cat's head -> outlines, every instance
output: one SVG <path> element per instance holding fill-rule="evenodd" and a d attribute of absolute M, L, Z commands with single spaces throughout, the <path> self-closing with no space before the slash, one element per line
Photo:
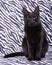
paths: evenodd
<path fill-rule="evenodd" d="M 40 21 L 39 17 L 40 19 L 39 12 L 39 6 L 37 6 L 33 12 L 26 11 L 28 10 L 25 8 L 23 8 L 23 12 L 22 10 L 24 17 L 24 21 L 25 25 L 32 26 L 36 26 L 40 24 L 40 23 L 39 19 Z"/>

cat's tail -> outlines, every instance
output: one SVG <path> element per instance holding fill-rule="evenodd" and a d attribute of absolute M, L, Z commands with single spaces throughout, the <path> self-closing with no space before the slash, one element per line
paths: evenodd
<path fill-rule="evenodd" d="M 24 52 L 17 52 L 9 54 L 8 54 L 3 57 L 5 58 L 11 57 L 20 56 L 25 56 Z"/>

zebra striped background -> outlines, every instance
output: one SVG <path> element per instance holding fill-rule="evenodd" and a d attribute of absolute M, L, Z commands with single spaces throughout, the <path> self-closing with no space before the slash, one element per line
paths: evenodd
<path fill-rule="evenodd" d="M 22 45 L 22 39 L 24 35 L 24 22 L 23 18 L 22 7 L 26 7 L 29 12 L 35 11 L 34 10 L 37 5 L 39 5 L 40 9 L 42 12 L 40 12 L 40 16 L 42 23 L 43 26 L 47 34 L 48 41 L 49 43 L 49 47 L 48 51 L 46 55 L 46 58 L 43 58 L 45 59 L 40 62 L 34 62 L 36 63 L 33 62 L 29 62 L 25 59 L 27 58 L 22 57 L 24 58 L 22 58 L 24 62 L 25 60 L 25 64 L 28 65 L 28 63 L 31 65 L 33 63 L 34 65 L 38 64 L 36 65 L 40 64 L 43 65 L 44 64 L 49 65 L 50 64 L 51 65 L 51 60 L 52 56 L 51 58 L 52 54 L 51 51 L 52 53 L 52 4 L 51 0 L 0 0 L 0 56 L 2 56 L 6 54 L 12 53 L 13 52 L 17 52 L 22 50 L 21 43 Z M 2 60 L 4 59 L 0 60 L 1 65 L 3 61 Z M 22 65 L 24 63 L 23 61 Z M 18 58 L 13 58 L 16 59 Z M 11 59 L 8 61 L 9 62 Z M 20 61 L 19 58 L 18 60 Z M 6 63 L 5 65 L 7 65 Z"/>

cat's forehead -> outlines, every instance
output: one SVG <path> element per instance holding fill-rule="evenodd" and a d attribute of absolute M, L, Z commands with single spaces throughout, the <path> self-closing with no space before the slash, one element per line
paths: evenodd
<path fill-rule="evenodd" d="M 27 15 L 29 16 L 33 17 L 31 16 L 35 16 L 37 15 L 32 12 L 31 12 Z"/>
<path fill-rule="evenodd" d="M 31 11 L 29 15 L 31 15 L 32 17 L 33 13 Z"/>

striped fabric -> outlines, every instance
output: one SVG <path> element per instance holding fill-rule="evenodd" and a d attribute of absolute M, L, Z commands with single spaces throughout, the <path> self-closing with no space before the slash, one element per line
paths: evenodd
<path fill-rule="evenodd" d="M 48 65 L 52 65 L 51 60 L 52 56 L 51 58 L 52 54 L 51 55 L 52 50 L 52 4 L 51 0 L 0 0 L 0 56 L 2 56 L 6 54 L 12 53 L 13 52 L 17 52 L 22 50 L 21 43 L 22 45 L 22 39 L 24 35 L 24 22 L 23 18 L 22 7 L 24 7 L 30 12 L 34 11 L 35 7 L 38 5 L 39 5 L 41 12 L 40 11 L 40 16 L 42 23 L 43 26 L 47 34 L 47 38 L 49 43 L 49 48 L 45 58 L 40 62 L 32 62 L 26 61 L 28 60 L 24 57 L 22 58 L 22 57 L 10 59 L 10 60 L 5 59 L 7 60 L 2 61 L 3 59 L 3 57 L 0 61 L 1 64 L 0 65 L 2 65 L 2 64 L 5 65 L 13 65 L 13 63 L 12 64 L 8 64 L 4 63 L 5 61 L 10 62 L 11 61 L 12 62 L 15 60 L 13 59 L 17 60 L 16 59 L 20 62 L 22 63 L 18 63 L 21 64 L 26 65 L 24 64 L 29 65 L 27 64 L 32 65 L 30 64 L 34 65 L 38 64 L 37 65 L 41 64 L 39 65 L 45 65 L 43 64 Z M 15 62 L 14 65 L 17 65 Z M 23 59 L 24 62 L 22 62 L 22 60 Z M 19 59 L 21 58 L 21 60 Z"/>

